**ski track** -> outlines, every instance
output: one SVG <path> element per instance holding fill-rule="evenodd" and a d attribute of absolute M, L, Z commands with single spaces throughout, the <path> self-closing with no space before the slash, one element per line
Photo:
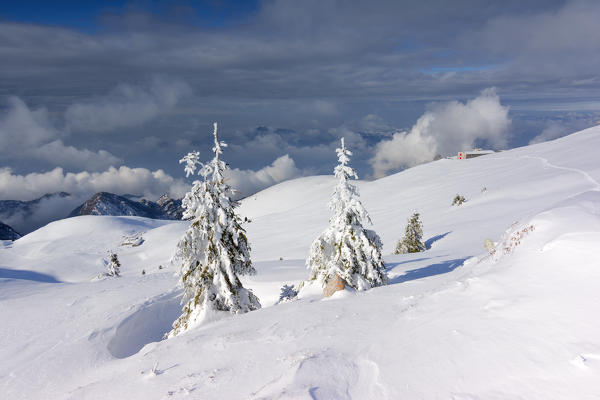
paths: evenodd
<path fill-rule="evenodd" d="M 594 186 L 593 191 L 600 191 L 600 183 L 593 178 L 590 174 L 583 170 L 576 168 L 566 167 L 560 166 L 553 164 L 543 157 L 537 156 L 524 156 L 523 158 L 536 159 L 542 161 L 543 164 L 551 168 L 573 172 L 579 173 L 588 181 Z"/>

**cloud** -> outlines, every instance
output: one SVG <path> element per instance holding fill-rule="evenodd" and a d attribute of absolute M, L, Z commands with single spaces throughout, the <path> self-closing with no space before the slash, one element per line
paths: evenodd
<path fill-rule="evenodd" d="M 368 114 L 360 119 L 357 124 L 359 128 L 367 133 L 374 132 L 385 132 L 391 129 L 389 125 L 379 116 L 375 114 Z"/>
<path fill-rule="evenodd" d="M 308 105 L 306 107 L 306 113 L 313 113 L 319 115 L 329 116 L 333 115 L 337 115 L 339 112 L 337 105 L 333 102 L 325 100 L 318 99 L 313 101 Z"/>
<path fill-rule="evenodd" d="M 69 196 L 67 197 L 53 196 L 52 197 L 44 198 L 35 206 L 29 208 L 26 214 L 23 212 L 15 212 L 0 214 L 0 220 L 12 227 L 21 234 L 26 234 L 55 220 L 65 218 L 71 211 L 88 199 L 80 196 Z"/>
<path fill-rule="evenodd" d="M 242 132 L 229 144 L 227 159 L 236 160 L 236 165 L 245 164 L 251 164 L 251 169 L 256 169 L 262 167 L 264 162 L 255 167 L 257 160 L 272 160 L 287 154 L 296 163 L 302 165 L 302 170 L 306 172 L 310 169 L 312 173 L 320 172 L 323 163 L 331 162 L 331 168 L 333 168 L 335 157 L 335 146 L 340 142 L 332 132 L 321 131 L 313 133 L 304 131 L 300 132 L 262 127 L 255 130 Z M 328 165 L 326 170 L 331 171 Z"/>
<path fill-rule="evenodd" d="M 541 133 L 530 140 L 529 144 L 534 144 L 543 142 L 555 139 L 561 137 L 565 135 L 569 132 L 566 127 L 554 122 L 549 124 Z"/>
<path fill-rule="evenodd" d="M 104 92 L 119 82 L 130 82 L 158 73 L 184 77 L 203 96 L 195 99 L 199 112 L 210 113 L 215 103 L 226 101 L 233 116 L 243 113 L 249 103 L 257 105 L 263 116 L 270 116 L 273 106 L 286 100 L 304 100 L 305 106 L 287 109 L 288 116 L 309 111 L 326 116 L 347 112 L 343 103 L 385 102 L 409 99 L 429 100 L 459 93 L 474 93 L 493 79 L 496 86 L 517 82 L 521 85 L 529 84 L 493 68 L 482 73 L 476 66 L 503 64 L 525 54 L 519 43 L 531 43 L 527 49 L 535 49 L 532 37 L 541 40 L 546 29 L 552 29 L 554 38 L 564 47 L 577 48 L 580 55 L 589 54 L 595 61 L 585 68 L 598 70 L 594 35 L 583 36 L 586 31 L 598 32 L 594 18 L 597 9 L 591 2 L 578 13 L 561 0 L 506 2 L 483 1 L 436 2 L 435 6 L 394 1 L 376 1 L 376 7 L 365 1 L 354 1 L 340 7 L 337 0 L 304 1 L 300 6 L 297 1 L 261 1 L 255 13 L 249 14 L 242 24 L 226 24 L 218 29 L 171 19 L 163 15 L 134 15 L 135 10 L 129 9 L 122 15 L 112 14 L 112 23 L 91 35 L 54 26 L 2 22 L 0 26 L 2 73 L 18 87 L 34 88 L 63 101 L 65 96 Z M 74 111 L 74 128 L 96 117 L 86 111 Z M 428 70 L 455 71 L 458 73 L 435 76 L 421 72 Z M 587 8 L 584 29 L 577 28 L 577 19 Z M 561 30 L 569 34 L 573 30 L 578 30 L 577 40 L 564 39 Z M 152 114 L 156 103 L 152 100 L 142 109 Z M 560 28 L 553 28 L 554 18 L 560 21 Z M 128 99 L 129 94 L 115 93 L 117 97 Z M 90 123 L 96 129 L 103 129 L 101 123 Z M 549 55 L 558 59 L 559 50 Z M 382 105 L 367 111 L 376 113 Z M 561 83 L 554 80 L 552 88 Z M 503 40 L 509 34 L 513 40 Z"/>
<path fill-rule="evenodd" d="M 597 39 L 600 35 L 600 27 L 597 18 L 600 12 L 600 4 L 596 1 L 578 1 L 566 1 L 560 8 L 539 9 L 538 12 L 498 16 L 489 20 L 482 31 L 472 41 L 478 42 L 493 55 L 502 57 L 511 73 L 524 77 L 531 83 L 552 79 L 553 87 L 576 84 L 577 80 L 597 77 L 597 72 L 600 61 L 600 44 Z M 596 80 L 585 85 L 598 87 L 598 81 Z M 574 63 L 575 58 L 582 61 Z M 519 86 L 524 82 L 519 81 Z"/>
<path fill-rule="evenodd" d="M 185 82 L 177 80 L 168 81 L 163 79 L 155 78 L 150 85 L 146 87 L 127 84 L 120 84 L 106 96 L 95 98 L 87 102 L 74 104 L 68 107 L 65 113 L 66 124 L 72 130 L 102 132 L 111 131 L 119 128 L 142 125 L 160 114 L 170 110 L 184 97 L 192 92 L 190 88 Z"/>
<path fill-rule="evenodd" d="M 256 171 L 248 170 L 232 169 L 228 171 L 227 176 L 229 183 L 238 193 L 237 197 L 242 198 L 248 196 L 268 187 L 280 182 L 301 176 L 302 172 L 297 168 L 293 159 L 286 154 L 274 160 L 272 164 Z"/>
<path fill-rule="evenodd" d="M 94 170 L 102 169 L 112 165 L 120 164 L 121 160 L 105 150 L 95 152 L 85 149 L 79 149 L 72 146 L 66 146 L 60 138 L 65 135 L 56 128 L 50 119 L 48 111 L 44 108 L 32 110 L 20 99 L 16 97 L 8 97 L 8 107 L 5 114 L 0 117 L 0 157 L 10 160 L 41 160 L 53 165 L 61 165 L 66 167 L 83 168 Z"/>
<path fill-rule="evenodd" d="M 599 87 L 600 51 L 596 18 L 600 6 L 595 1 L 527 0 L 516 2 L 483 1 L 435 2 L 435 6 L 387 0 L 349 2 L 340 8 L 338 0 L 275 0 L 256 3 L 255 11 L 230 19 L 228 15 L 219 28 L 194 18 L 193 11 L 182 20 L 148 12 L 144 19 L 134 15 L 140 8 L 112 13 L 110 25 L 101 17 L 93 33 L 61 27 L 51 23 L 35 24 L 0 21 L 0 75 L 4 77 L 0 93 L 19 94 L 35 112 L 40 103 L 47 107 L 46 126 L 68 128 L 43 140 L 41 146 L 58 140 L 56 148 L 89 149 L 88 164 L 98 172 L 121 163 L 100 154 L 100 148 L 127 162 L 154 170 L 162 167 L 175 177 L 179 167 L 175 161 L 189 148 L 210 151 L 210 139 L 197 134 L 214 120 L 224 123 L 223 138 L 229 139 L 227 131 L 248 130 L 258 125 L 296 130 L 297 136 L 282 134 L 261 148 L 245 150 L 246 141 L 238 141 L 240 152 L 235 154 L 235 167 L 255 170 L 287 153 L 303 171 L 310 166 L 320 173 L 331 172 L 333 143 L 329 129 L 344 126 L 365 138 L 368 149 L 363 150 L 359 140 L 353 162 L 365 177 L 375 142 L 413 124 L 429 102 L 476 97 L 482 88 L 494 85 L 513 106 L 535 105 L 547 111 L 549 103 L 574 105 L 595 101 Z M 74 172 L 88 168 L 76 157 L 65 157 L 53 164 L 23 157 L 1 162 L 22 173 L 61 166 Z M 415 164 L 430 156 L 427 152 L 409 152 L 401 157 Z M 398 147 L 414 146 L 428 138 L 425 134 L 414 136 L 405 144 L 397 133 Z M 381 154 L 382 169 L 396 168 L 398 156 Z M 510 145 L 525 145 L 534 130 L 512 136 Z M 365 118 L 362 128 L 347 123 L 366 114 L 381 116 Z M 59 159 L 60 154 L 48 147 L 45 159 Z M 194 90 L 187 98 L 178 78 Z M 167 77 L 157 84 L 147 80 L 157 74 Z M 306 134 L 312 128 L 320 134 Z"/>
<path fill-rule="evenodd" d="M 94 171 L 102 170 L 108 166 L 117 166 L 122 164 L 123 160 L 104 150 L 99 150 L 95 152 L 85 149 L 78 149 L 73 146 L 64 145 L 61 140 L 56 140 L 38 147 L 30 149 L 25 156 L 30 155 L 42 160 L 47 161 L 52 164 L 70 168 L 81 168 L 83 165 L 87 169 Z"/>
<path fill-rule="evenodd" d="M 3 153 L 18 151 L 36 146 L 42 143 L 50 141 L 58 136 L 58 131 L 54 129 L 49 119 L 48 113 L 45 108 L 40 108 L 36 110 L 30 110 L 22 100 L 16 97 L 12 96 L 7 99 L 8 108 L 6 112 L 0 119 L 0 151 Z"/>
<path fill-rule="evenodd" d="M 182 179 L 177 179 L 161 170 L 152 171 L 145 168 L 132 168 L 125 166 L 117 168 L 111 167 L 102 172 L 89 172 L 85 171 L 76 173 L 66 172 L 59 167 L 47 172 L 22 175 L 15 174 L 8 168 L 0 168 L 0 191 L 3 195 L 3 199 L 28 200 L 36 199 L 48 193 L 53 193 L 61 191 L 69 193 L 75 197 L 85 199 L 94 193 L 104 191 L 119 194 L 134 194 L 153 200 L 166 193 L 175 198 L 180 198 L 188 191 L 190 185 Z M 287 155 L 275 159 L 272 164 L 255 171 L 235 169 L 229 170 L 227 176 L 229 184 L 243 196 L 251 194 L 277 183 L 303 175 L 302 171 L 296 167 L 294 160 Z"/>
<path fill-rule="evenodd" d="M 29 166 L 34 165 L 36 161 L 52 167 L 57 166 L 73 170 L 82 169 L 89 171 L 101 171 L 111 166 L 118 166 L 124 163 L 122 159 L 103 149 L 94 151 L 65 144 L 66 139 L 78 139 L 69 136 L 71 132 L 79 130 L 90 132 L 111 131 L 115 129 L 140 125 L 171 109 L 185 96 L 191 92 L 189 86 L 182 81 L 155 78 L 148 85 L 140 86 L 125 84 L 117 85 L 108 95 L 95 98 L 69 106 L 63 114 L 51 113 L 43 106 L 32 110 L 22 99 L 13 96 L 8 98 L 6 111 L 0 118 L 0 157 L 23 164 L 25 160 L 29 160 Z M 58 126 L 66 126 L 60 130 Z"/>
<path fill-rule="evenodd" d="M 556 139 L 592 126 L 600 124 L 600 112 L 596 111 L 590 112 L 569 112 L 559 116 L 555 116 L 551 119 L 536 121 L 541 127 L 536 127 L 538 131 L 541 130 L 541 132 L 530 140 L 528 144 L 534 144 Z"/>
<path fill-rule="evenodd" d="M 472 148 L 477 141 L 484 141 L 489 145 L 496 147 L 506 146 L 508 129 L 511 121 L 508 116 L 508 107 L 501 105 L 499 98 L 493 89 L 486 89 L 477 97 L 464 103 L 456 101 L 434 105 L 420 117 L 409 132 L 395 132 L 391 140 L 384 140 L 377 144 L 371 163 L 376 177 L 384 176 L 388 171 L 413 166 L 432 159 L 436 154 L 447 155 L 463 150 Z"/>
<path fill-rule="evenodd" d="M 85 171 L 76 173 L 66 172 L 59 167 L 45 173 L 32 173 L 24 175 L 13 174 L 9 168 L 0 169 L 0 191 L 5 199 L 31 200 L 40 197 L 45 194 L 63 191 L 78 197 L 85 197 L 97 192 L 104 191 L 120 194 L 131 194 L 140 195 L 152 200 L 157 198 L 164 193 L 168 193 L 174 197 L 181 197 L 186 191 L 188 187 L 181 179 L 175 179 L 161 170 L 152 171 L 144 168 L 133 168 L 122 166 L 118 168 L 111 167 L 102 172 L 89 172 Z"/>
<path fill-rule="evenodd" d="M 375 156 L 371 159 L 371 164 L 376 178 L 383 177 L 389 170 L 397 170 L 406 167 L 414 166 L 433 159 L 435 155 L 436 147 L 435 139 L 430 136 L 424 136 L 421 128 L 427 129 L 429 124 L 429 118 L 421 118 L 410 132 L 399 132 L 394 134 L 391 140 L 385 140 L 379 143 L 376 147 Z"/>

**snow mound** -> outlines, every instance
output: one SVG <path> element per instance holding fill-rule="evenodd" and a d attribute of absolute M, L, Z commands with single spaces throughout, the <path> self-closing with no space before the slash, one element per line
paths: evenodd
<path fill-rule="evenodd" d="M 306 205 L 310 206 L 315 202 L 326 204 L 336 182 L 334 176 L 313 176 L 294 179 L 277 184 L 242 200 L 239 210 L 240 213 L 250 218 L 255 218 L 264 216 L 270 214 L 280 214 L 291 210 L 295 210 Z M 303 191 L 298 191 L 299 186 L 303 188 Z"/>
<path fill-rule="evenodd" d="M 178 318 L 181 313 L 181 293 L 174 292 L 169 294 L 159 296 L 156 298 L 141 305 L 137 310 L 122 321 L 116 328 L 115 334 L 108 343 L 108 350 L 115 358 L 126 358 L 136 353 L 140 350 L 147 344 L 162 340 L 164 335 L 171 330 L 173 322 Z"/>
<path fill-rule="evenodd" d="M 147 219 L 140 217 L 82 216 L 53 222 L 23 237 L 14 243 L 5 258 L 13 269 L 31 270 L 53 276 L 58 280 L 67 282 L 88 281 L 99 274 L 106 272 L 104 260 L 109 251 L 116 252 L 122 264 L 124 274 L 132 273 L 139 274 L 142 268 L 152 270 L 163 264 L 167 264 L 172 254 L 176 241 L 186 226 L 186 222 Z M 144 241 L 139 241 L 139 246 L 123 247 L 123 237 L 138 236 L 140 232 L 144 232 Z M 132 265 L 149 259 L 153 260 L 152 264 L 143 266 L 134 272 Z"/>

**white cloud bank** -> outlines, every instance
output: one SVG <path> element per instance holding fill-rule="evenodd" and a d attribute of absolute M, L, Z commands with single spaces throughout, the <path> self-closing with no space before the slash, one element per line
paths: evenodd
<path fill-rule="evenodd" d="M 59 167 L 47 172 L 22 175 L 14 174 L 10 168 L 0 168 L 0 199 L 25 200 L 37 199 L 47 193 L 66 192 L 78 198 L 83 196 L 85 199 L 95 193 L 103 191 L 119 194 L 130 194 L 139 195 L 151 200 L 155 200 L 166 192 L 173 198 L 181 198 L 189 188 L 189 184 L 182 179 L 177 179 L 169 175 L 160 169 L 154 171 L 144 168 L 132 168 L 125 166 L 117 168 L 111 167 L 102 172 L 89 172 L 85 171 L 76 173 L 66 172 Z M 287 155 L 278 158 L 271 164 L 256 171 L 250 170 L 231 169 L 227 173 L 228 183 L 242 196 L 252 194 L 274 184 L 303 175 L 302 171 L 297 168 L 293 159 Z"/>
<path fill-rule="evenodd" d="M 228 182 L 238 193 L 239 198 L 248 196 L 268 187 L 280 182 L 298 177 L 302 175 L 302 171 L 297 168 L 294 161 L 288 154 L 275 159 L 272 164 L 265 167 L 257 171 L 234 169 L 229 170 L 227 174 Z"/>
<path fill-rule="evenodd" d="M 483 140 L 495 147 L 501 147 L 506 146 L 508 128 L 511 122 L 508 116 L 509 107 L 500 105 L 500 100 L 494 89 L 485 89 L 478 97 L 463 103 L 456 101 L 435 105 L 420 117 L 410 131 L 394 133 L 392 139 L 382 141 L 377 144 L 374 157 L 370 161 L 373 168 L 375 177 L 385 176 L 386 172 L 416 165 L 433 159 L 436 154 L 447 155 L 472 148 L 476 140 Z"/>
<path fill-rule="evenodd" d="M 187 185 L 182 180 L 173 178 L 162 170 L 151 171 L 144 168 L 132 168 L 125 166 L 117 168 L 111 167 L 102 172 L 93 172 L 65 173 L 63 169 L 58 167 L 49 172 L 20 175 L 13 174 L 9 168 L 0 169 L 0 193 L 2 193 L 2 199 L 10 199 L 29 200 L 37 198 L 47 193 L 52 193 L 62 191 L 67 192 L 77 197 L 90 195 L 97 192 L 104 191 L 120 194 L 128 193 L 145 196 L 149 199 L 157 199 L 163 192 L 175 197 L 181 197 L 187 189 Z"/>

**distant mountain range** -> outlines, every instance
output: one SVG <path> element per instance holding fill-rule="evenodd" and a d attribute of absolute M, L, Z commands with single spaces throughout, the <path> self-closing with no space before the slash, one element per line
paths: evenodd
<path fill-rule="evenodd" d="M 137 216 L 155 219 L 181 219 L 183 212 L 181 205 L 181 200 L 174 200 L 165 195 L 161 196 L 157 202 L 153 202 L 145 199 L 138 201 L 134 201 L 129 198 L 106 192 L 100 192 L 95 194 L 87 201 L 72 211 L 68 216 L 69 217 L 84 215 L 101 215 L 124 216 Z"/>
<path fill-rule="evenodd" d="M 182 201 L 169 198 L 166 194 L 162 196 L 155 202 L 144 199 L 136 201 L 137 196 L 127 195 L 118 195 L 106 192 L 99 192 L 67 214 L 68 210 L 78 201 L 68 193 L 60 192 L 45 195 L 37 199 L 29 201 L 9 200 L 0 200 L 0 221 L 5 221 L 0 228 L 0 239 L 13 240 L 14 234 L 21 236 L 5 222 L 7 222 L 25 234 L 55 220 L 84 215 L 138 216 L 155 219 L 181 220 L 183 214 Z M 26 224 L 27 220 L 36 222 L 31 224 Z"/>

